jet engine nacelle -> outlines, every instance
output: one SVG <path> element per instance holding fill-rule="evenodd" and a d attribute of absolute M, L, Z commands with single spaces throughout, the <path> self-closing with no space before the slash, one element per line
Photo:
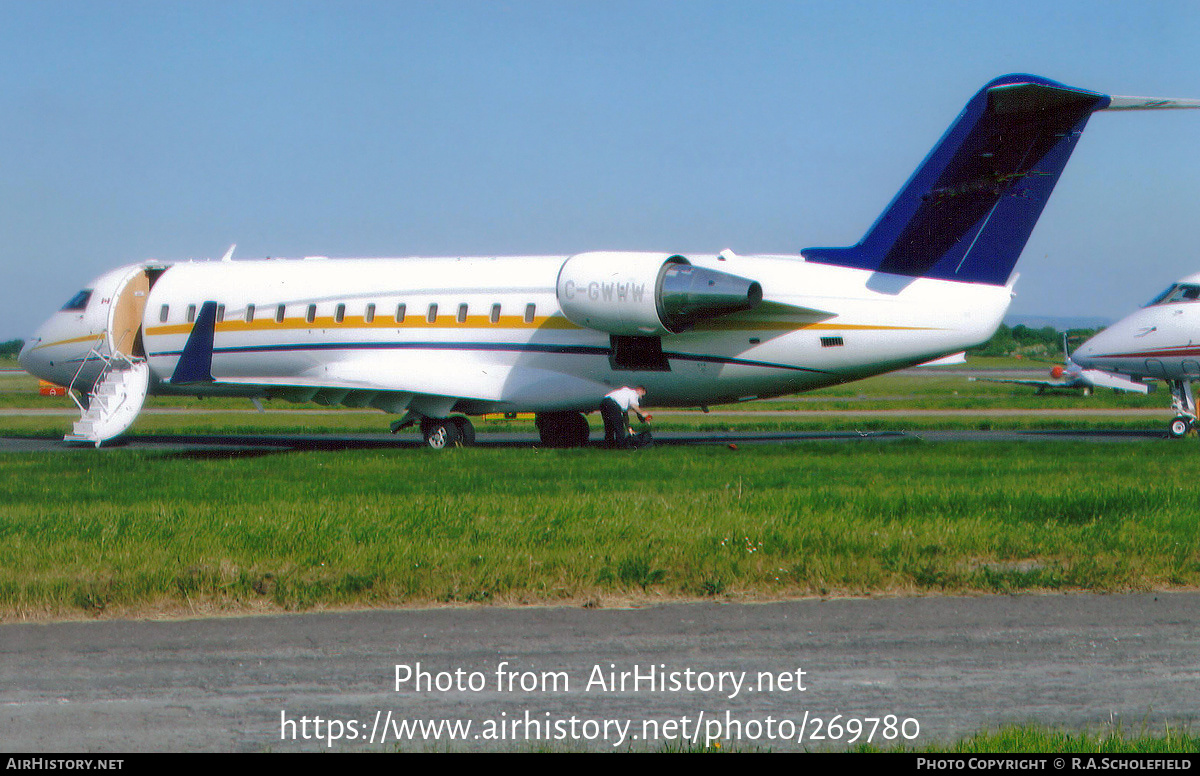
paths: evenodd
<path fill-rule="evenodd" d="M 682 256 L 659 253 L 615 252 L 591 252 L 574 255 L 565 261 L 558 275 L 557 298 L 564 315 L 575 324 L 616 335 L 657 336 L 685 331 L 699 321 L 753 308 L 763 299 L 759 282 L 727 273 L 695 266 Z"/>

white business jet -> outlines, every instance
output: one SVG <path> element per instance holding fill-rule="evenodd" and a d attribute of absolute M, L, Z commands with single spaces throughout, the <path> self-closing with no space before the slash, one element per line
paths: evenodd
<path fill-rule="evenodd" d="M 1114 97 L 1019 73 L 997 78 L 977 93 L 860 242 L 850 247 L 804 249 L 799 255 L 686 255 L 670 252 L 590 252 L 567 256 L 261 260 L 208 262 L 145 262 L 111 271 L 90 283 L 39 329 L 19 356 L 26 370 L 69 387 L 83 414 L 67 439 L 101 444 L 132 424 L 147 394 L 272 398 L 376 409 L 401 416 L 392 429 L 418 422 L 430 447 L 471 443 L 475 433 L 467 416 L 493 412 L 534 412 L 543 443 L 572 447 L 587 443 L 589 413 L 615 385 L 644 385 L 647 406 L 701 406 L 787 394 L 855 380 L 944 357 L 989 340 L 1011 302 L 1013 268 L 1091 114 L 1098 110 L 1200 107 L 1200 101 Z"/>
<path fill-rule="evenodd" d="M 1159 379 L 1167 381 L 1172 393 L 1172 403 L 1176 416 L 1168 427 L 1172 437 L 1182 437 L 1190 431 L 1198 419 L 1192 383 L 1200 378 L 1200 273 L 1178 281 L 1142 308 L 1095 335 L 1076 350 L 1073 357 L 1081 366 L 1127 375 L 1134 380 Z"/>

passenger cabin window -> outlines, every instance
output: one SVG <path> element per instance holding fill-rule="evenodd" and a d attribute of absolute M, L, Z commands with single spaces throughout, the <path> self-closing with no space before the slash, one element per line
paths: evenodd
<path fill-rule="evenodd" d="M 524 319 L 525 323 L 533 323 L 535 319 L 536 307 L 535 303 L 530 303 L 525 307 Z"/>
<path fill-rule="evenodd" d="M 253 322 L 254 318 L 255 310 L 255 305 L 251 304 L 246 306 L 245 317 L 245 322 Z"/>
<path fill-rule="evenodd" d="M 311 305 L 311 304 L 307 307 L 306 314 L 306 322 L 310 324 L 315 323 L 316 313 L 316 305 Z"/>
<path fill-rule="evenodd" d="M 80 291 L 69 300 L 61 309 L 63 311 L 81 311 L 85 310 L 88 303 L 93 292 L 90 288 Z"/>
<path fill-rule="evenodd" d="M 192 304 L 188 305 L 186 315 L 186 321 L 189 323 L 194 323 L 196 318 L 196 304 Z"/>
<path fill-rule="evenodd" d="M 168 321 L 169 317 L 169 304 L 165 304 L 161 306 L 160 313 L 160 322 L 164 323 Z"/>
<path fill-rule="evenodd" d="M 438 305 L 435 303 L 431 303 L 428 308 L 427 317 L 427 323 L 435 323 L 437 318 Z"/>
<path fill-rule="evenodd" d="M 491 308 L 490 317 L 490 322 L 494 324 L 499 322 L 501 309 L 501 304 L 493 304 Z"/>
<path fill-rule="evenodd" d="M 339 304 L 335 309 L 335 323 L 343 323 L 345 316 L 345 304 Z"/>
<path fill-rule="evenodd" d="M 373 322 L 375 315 L 376 305 L 372 303 L 367 305 L 364 314 L 364 322 L 369 324 Z"/>
<path fill-rule="evenodd" d="M 1175 284 L 1157 297 L 1147 306 L 1194 301 L 1200 299 L 1200 285 L 1190 284 Z"/>
<path fill-rule="evenodd" d="M 468 308 L 468 304 L 460 304 L 458 307 L 457 315 L 456 319 L 458 323 L 465 323 L 467 319 Z"/>
<path fill-rule="evenodd" d="M 395 323 L 402 323 L 405 321 L 406 313 L 406 304 L 400 303 L 397 307 L 395 315 Z"/>

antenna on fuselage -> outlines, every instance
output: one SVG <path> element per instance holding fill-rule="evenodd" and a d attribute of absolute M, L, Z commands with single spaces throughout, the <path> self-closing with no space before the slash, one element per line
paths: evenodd
<path fill-rule="evenodd" d="M 236 248 L 236 244 L 232 244 L 228 250 L 224 255 L 221 260 L 223 262 L 231 262 L 234 251 Z"/>

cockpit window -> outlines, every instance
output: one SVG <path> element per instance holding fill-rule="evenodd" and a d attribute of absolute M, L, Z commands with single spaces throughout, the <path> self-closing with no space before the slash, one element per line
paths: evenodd
<path fill-rule="evenodd" d="M 80 311 L 85 310 L 93 292 L 91 289 L 85 289 L 80 291 L 75 295 L 62 307 L 62 311 Z"/>
<path fill-rule="evenodd" d="M 1175 290 L 1176 286 L 1172 285 L 1152 299 L 1152 300 L 1145 305 L 1147 307 L 1154 306 L 1163 303 L 1166 298 Z"/>
<path fill-rule="evenodd" d="M 1194 301 L 1200 300 L 1200 285 L 1190 284 L 1175 284 L 1169 288 L 1149 303 L 1147 306 Z"/>

